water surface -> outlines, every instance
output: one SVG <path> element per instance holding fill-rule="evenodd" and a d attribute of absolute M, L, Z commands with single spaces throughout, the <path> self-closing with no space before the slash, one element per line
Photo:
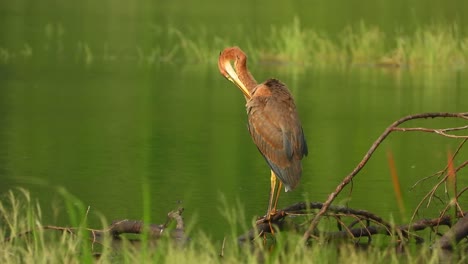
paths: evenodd
<path fill-rule="evenodd" d="M 137 49 L 166 44 L 166 40 L 155 37 L 154 31 L 171 25 L 181 29 L 206 27 L 208 34 L 224 35 L 236 45 L 248 46 L 238 37 L 245 33 L 255 37 L 275 24 L 289 23 L 294 15 L 299 16 L 303 24 L 333 33 L 339 32 L 345 25 L 363 20 L 389 31 L 404 24 L 405 31 L 433 20 L 428 14 L 437 20 L 462 22 L 467 16 L 449 15 L 461 8 L 448 5 L 423 12 L 416 8 L 404 8 L 398 2 L 391 6 L 392 10 L 404 10 L 401 21 L 380 16 L 387 5 L 368 7 L 381 12 L 346 12 L 342 3 L 317 4 L 314 8 L 301 8 L 305 3 L 298 1 L 276 7 L 255 3 L 243 12 L 232 12 L 216 5 L 207 10 L 180 9 L 177 3 L 150 3 L 142 0 L 136 4 L 74 4 L 66 7 L 59 3 L 51 10 L 17 1 L 3 5 L 2 16 L 6 26 L 0 44 L 17 55 L 0 65 L 0 194 L 15 187 L 27 188 L 41 204 L 45 224 L 70 225 L 57 188 L 63 187 L 91 207 L 90 223 L 99 225 L 99 214 L 108 219 L 143 219 L 143 187 L 150 190 L 153 222 L 164 223 L 168 211 L 183 205 L 185 220 L 195 222 L 195 227 L 220 239 L 226 232 L 226 220 L 222 215 L 225 206 L 242 206 L 248 221 L 266 211 L 269 187 L 269 169 L 251 140 L 248 132 L 244 98 L 238 89 L 219 75 L 216 60 L 222 46 L 212 52 L 212 64 L 188 64 L 178 61 L 147 65 L 137 55 Z M 344 69 L 323 69 L 293 65 L 273 65 L 252 61 L 249 65 L 258 82 L 274 76 L 288 85 L 294 95 L 311 154 L 304 159 L 303 179 L 297 189 L 281 196 L 280 207 L 304 200 L 322 201 L 357 164 L 376 138 L 394 121 L 406 115 L 423 112 L 459 112 L 468 110 L 467 72 L 465 68 L 455 69 L 434 68 L 417 70 L 367 67 L 351 67 Z M 411 132 L 391 135 L 354 181 L 352 195 L 343 194 L 336 200 L 355 208 L 370 210 L 384 217 L 404 218 L 395 202 L 386 153 L 393 152 L 402 187 L 406 213 L 410 213 L 435 180 L 431 180 L 410 191 L 411 184 L 445 167 L 448 151 L 454 152 L 460 141 L 434 135 Z M 449 120 L 426 120 L 412 123 L 414 126 L 447 127 L 463 124 Z M 434 217 L 442 205 L 436 204 L 423 212 L 425 217 Z M 335 8 L 345 15 L 326 18 Z M 466 186 L 466 179 L 460 179 L 460 186 Z M 233 9 L 245 10 L 240 4 Z M 289 15 L 280 16 L 280 9 Z M 86 55 L 86 45 L 92 52 Z M 458 163 L 466 159 L 460 156 Z"/>

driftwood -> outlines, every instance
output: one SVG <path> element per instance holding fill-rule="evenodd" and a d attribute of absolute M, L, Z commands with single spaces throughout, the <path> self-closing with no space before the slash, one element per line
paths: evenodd
<path fill-rule="evenodd" d="M 150 238 L 157 239 L 165 235 L 166 229 L 170 230 L 170 236 L 175 240 L 181 243 L 185 243 L 186 237 L 185 235 L 184 222 L 182 218 L 183 207 L 168 213 L 168 221 L 164 224 L 150 224 L 146 227 Z M 145 232 L 145 226 L 143 221 L 135 220 L 121 220 L 117 221 L 114 221 L 110 227 L 106 230 L 104 234 L 111 234 L 115 238 L 119 238 L 123 234 L 141 234 Z M 171 220 L 175 221 L 176 225 L 175 229 L 168 229 L 168 226 Z"/>
<path fill-rule="evenodd" d="M 179 244 L 183 245 L 186 242 L 187 238 L 185 234 L 184 223 L 182 216 L 183 208 L 179 208 L 168 213 L 168 221 L 164 224 L 151 224 L 145 225 L 143 221 L 137 220 L 119 220 L 115 221 L 108 227 L 102 230 L 85 228 L 85 230 L 89 232 L 90 238 L 93 243 L 102 243 L 104 237 L 107 236 L 112 237 L 113 240 L 120 240 L 124 234 L 142 234 L 147 233 L 150 240 L 151 239 L 156 240 L 166 235 Z M 46 226 L 39 227 L 44 230 L 51 230 L 69 233 L 75 235 L 79 232 L 80 228 L 70 227 L 62 227 L 50 225 L 46 225 Z M 34 230 L 29 230 L 18 235 L 20 237 L 31 234 Z M 169 226 L 172 221 L 176 222 L 176 228 L 169 228 Z M 14 237 L 7 237 L 4 241 L 6 242 L 11 241 Z M 139 241 L 137 238 L 131 241 Z"/>

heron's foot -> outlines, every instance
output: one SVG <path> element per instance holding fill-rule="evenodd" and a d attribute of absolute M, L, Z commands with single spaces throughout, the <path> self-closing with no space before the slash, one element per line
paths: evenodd
<path fill-rule="evenodd" d="M 272 218 L 274 216 L 279 212 L 275 210 L 273 210 L 268 212 L 267 213 L 267 214 L 261 217 L 258 217 L 257 221 L 256 219 L 256 223 L 257 225 L 260 224 L 267 222 L 269 222 Z"/>
<path fill-rule="evenodd" d="M 267 217 L 266 215 L 267 220 L 270 220 L 273 216 L 277 214 L 279 212 L 275 209 L 272 209 L 271 211 L 267 213 Z"/>
<path fill-rule="evenodd" d="M 273 236 L 275 233 L 275 231 L 273 227 L 272 220 L 272 218 L 279 212 L 274 209 L 274 210 L 269 211 L 265 216 L 261 217 L 256 221 L 256 225 L 258 225 L 267 223 L 268 224 L 270 229 L 270 232 Z"/>

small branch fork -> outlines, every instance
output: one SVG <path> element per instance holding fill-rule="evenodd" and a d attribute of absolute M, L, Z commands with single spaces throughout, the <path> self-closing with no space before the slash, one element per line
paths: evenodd
<path fill-rule="evenodd" d="M 372 145 L 361 161 L 343 180 L 329 196 L 327 200 L 324 202 L 322 207 L 312 220 L 307 230 L 304 232 L 303 237 L 304 242 L 308 240 L 312 235 L 321 218 L 327 211 L 334 200 L 338 195 L 352 180 L 365 165 L 378 147 L 387 137 L 391 133 L 395 131 L 418 131 L 432 133 L 451 138 L 467 139 L 468 135 L 459 135 L 449 134 L 449 132 L 460 131 L 468 129 L 468 125 L 452 128 L 437 129 L 425 128 L 399 128 L 400 125 L 408 121 L 417 119 L 438 118 L 454 118 L 468 120 L 468 112 L 463 112 L 461 113 L 425 113 L 406 116 L 392 123 L 377 139 Z"/>

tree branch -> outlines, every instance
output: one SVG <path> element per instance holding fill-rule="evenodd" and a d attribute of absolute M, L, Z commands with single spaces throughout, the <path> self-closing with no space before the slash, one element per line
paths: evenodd
<path fill-rule="evenodd" d="M 400 130 L 395 129 L 400 125 L 410 120 L 419 119 L 434 118 L 438 118 L 442 117 L 447 118 L 458 118 L 468 120 L 468 112 L 463 113 L 426 113 L 411 115 L 402 118 L 396 121 L 389 126 L 377 139 L 372 145 L 359 164 L 355 168 L 352 172 L 347 175 L 340 184 L 336 187 L 335 191 L 330 194 L 328 198 L 325 202 L 320 210 L 310 223 L 309 227 L 303 235 L 303 240 L 306 241 L 311 237 L 313 231 L 316 227 L 320 219 L 328 209 L 333 201 L 342 190 L 345 186 L 349 184 L 357 173 L 364 167 L 380 144 L 384 141 L 391 132 Z M 431 132 L 444 136 L 446 135 L 439 133 L 435 130 Z"/>

